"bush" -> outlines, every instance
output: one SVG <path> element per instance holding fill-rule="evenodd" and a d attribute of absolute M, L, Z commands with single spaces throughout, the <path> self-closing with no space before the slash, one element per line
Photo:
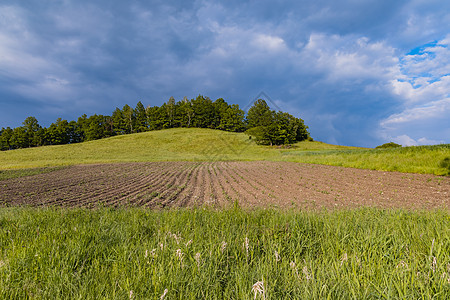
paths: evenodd
<path fill-rule="evenodd" d="M 391 148 L 395 148 L 402 147 L 402 145 L 394 143 L 395 142 L 388 142 L 390 143 L 386 143 L 382 145 L 376 147 L 376 149 L 382 149 Z"/>
<path fill-rule="evenodd" d="M 447 157 L 443 159 L 440 164 L 440 167 L 443 168 L 447 169 L 447 175 L 450 175 L 450 157 Z"/>

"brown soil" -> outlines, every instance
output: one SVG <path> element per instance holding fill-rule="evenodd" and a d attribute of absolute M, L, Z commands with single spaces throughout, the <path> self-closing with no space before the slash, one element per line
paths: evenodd
<path fill-rule="evenodd" d="M 284 162 L 263 162 L 166 162 L 110 164 L 75 166 L 55 171 L 50 173 L 0 181 L 0 206 L 16 205 L 82 207 L 115 206 L 175 207 L 206 205 L 221 207 L 233 204 L 236 199 L 242 207 L 275 207 L 308 209 L 327 208 L 353 208 L 366 206 L 385 208 L 424 209 L 444 208 L 450 210 L 450 178 L 431 175 L 412 174 L 366 170 L 319 165 Z"/>

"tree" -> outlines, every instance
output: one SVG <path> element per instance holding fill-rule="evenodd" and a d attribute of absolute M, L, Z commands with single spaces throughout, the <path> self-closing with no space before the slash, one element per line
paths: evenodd
<path fill-rule="evenodd" d="M 28 146 L 31 147 L 38 146 L 42 144 L 42 137 L 39 136 L 39 132 L 41 128 L 41 127 L 38 123 L 37 119 L 34 117 L 28 117 L 22 122 L 23 126 L 26 133 L 26 136 L 28 140 Z"/>
<path fill-rule="evenodd" d="M 158 115 L 158 111 L 159 107 L 155 106 L 148 106 L 146 109 L 147 119 L 147 123 L 150 131 L 151 130 L 156 130 L 161 128 L 158 128 L 158 121 L 157 123 Z"/>
<path fill-rule="evenodd" d="M 235 104 L 232 105 L 228 107 L 223 114 L 220 120 L 220 125 L 219 123 L 218 129 L 227 131 L 240 132 L 244 131 L 245 129 L 245 115 L 244 111 L 239 108 L 239 105 Z"/>
<path fill-rule="evenodd" d="M 125 126 L 126 128 L 125 133 L 134 133 L 133 126 L 135 122 L 135 116 L 134 111 L 130 106 L 126 104 L 123 108 L 122 111 L 124 118 Z"/>
<path fill-rule="evenodd" d="M 5 128 L 2 128 L 0 132 L 0 150 L 4 151 L 5 150 L 11 150 L 12 148 L 11 144 L 11 140 L 13 133 L 13 129 L 12 129 L 9 127 Z"/>
<path fill-rule="evenodd" d="M 165 111 L 166 109 L 168 123 L 167 128 L 173 128 L 174 126 L 174 121 L 176 112 L 175 111 L 175 100 L 173 96 L 171 96 L 165 106 Z"/>
<path fill-rule="evenodd" d="M 194 117 L 192 123 L 193 127 L 204 128 L 212 128 L 213 121 L 214 117 L 214 107 L 213 103 L 210 98 L 206 98 L 200 95 L 195 99 L 191 100 L 194 113 Z"/>
<path fill-rule="evenodd" d="M 135 121 L 135 128 L 136 132 L 143 132 L 148 130 L 147 118 L 147 114 L 144 106 L 141 101 L 139 101 L 136 106 L 135 111 L 134 109 Z"/>
<path fill-rule="evenodd" d="M 275 136 L 278 130 L 278 126 L 274 122 L 274 118 L 275 112 L 270 110 L 270 108 L 267 104 L 263 99 L 258 99 L 249 110 L 247 116 L 247 134 L 254 137 L 257 144 L 266 145 L 273 145 Z"/>
<path fill-rule="evenodd" d="M 13 129 L 12 135 L 10 141 L 12 150 L 13 149 L 25 148 L 29 146 L 29 142 L 26 131 L 24 127 L 17 127 Z"/>
<path fill-rule="evenodd" d="M 226 101 L 222 98 L 220 98 L 213 102 L 214 110 L 214 112 L 212 121 L 211 128 L 219 129 L 223 119 L 226 113 L 228 108 L 230 107 Z"/>
<path fill-rule="evenodd" d="M 116 108 L 113 113 L 112 116 L 113 127 L 114 129 L 115 134 L 121 135 L 126 133 L 127 131 L 127 126 L 125 122 L 125 118 L 122 111 L 118 108 Z"/>
<path fill-rule="evenodd" d="M 249 110 L 247 118 L 248 122 L 248 128 L 247 133 L 251 136 L 255 137 L 256 143 L 264 145 L 272 145 L 289 144 L 304 140 L 308 138 L 309 134 L 303 120 L 294 117 L 288 113 L 271 111 L 269 107 L 265 101 L 259 98 Z"/>
<path fill-rule="evenodd" d="M 267 104 L 264 99 L 258 99 L 249 110 L 247 116 L 248 128 L 251 128 L 261 126 L 268 126 L 273 123 L 273 111 L 271 111 L 269 106 Z"/>
<path fill-rule="evenodd" d="M 78 118 L 77 123 L 77 127 L 79 131 L 81 141 L 86 141 L 86 131 L 88 130 L 89 124 L 88 119 L 86 114 L 83 114 L 82 116 Z"/>
<path fill-rule="evenodd" d="M 52 123 L 47 130 L 45 138 L 48 144 L 53 145 L 58 145 L 67 144 L 70 142 L 69 129 L 69 122 L 60 118 L 58 118 L 55 123 Z"/>
<path fill-rule="evenodd" d="M 68 127 L 69 143 L 78 143 L 83 141 L 84 135 L 82 130 L 78 124 L 78 123 L 74 121 L 70 121 L 68 125 L 70 125 Z"/>
<path fill-rule="evenodd" d="M 90 116 L 87 120 L 88 127 L 85 131 L 86 140 L 94 140 L 109 137 L 113 135 L 112 126 L 113 122 L 111 117 L 109 116 L 98 115 L 94 114 L 96 115 Z"/>
<path fill-rule="evenodd" d="M 178 122 L 180 127 L 191 127 L 194 116 L 194 111 L 192 103 L 187 97 L 184 97 L 183 100 L 178 103 L 179 118 Z"/>

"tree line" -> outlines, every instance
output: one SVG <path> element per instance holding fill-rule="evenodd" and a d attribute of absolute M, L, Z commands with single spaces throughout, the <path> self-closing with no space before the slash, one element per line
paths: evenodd
<path fill-rule="evenodd" d="M 178 102 L 172 97 L 165 103 L 160 106 L 150 106 L 146 107 L 139 101 L 134 109 L 126 104 L 122 109 L 116 108 L 111 115 L 93 115 L 88 117 L 85 113 L 75 121 L 69 121 L 59 118 L 47 128 L 40 126 L 37 119 L 33 117 L 26 118 L 20 127 L 12 128 L 2 128 L 0 132 L 0 150 L 8 150 L 49 145 L 71 144 L 119 135 L 171 128 L 184 127 L 207 128 L 235 132 L 247 132 L 258 144 L 271 145 L 289 144 L 310 138 L 309 134 L 303 120 L 284 112 L 271 110 L 265 101 L 261 99 L 257 100 L 249 110 L 247 115 L 237 104 L 230 105 L 222 98 L 212 101 L 209 97 L 200 96 L 189 100 L 186 96 Z"/>

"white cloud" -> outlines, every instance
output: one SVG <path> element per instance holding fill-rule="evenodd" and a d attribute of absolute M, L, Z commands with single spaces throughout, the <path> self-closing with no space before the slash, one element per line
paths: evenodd
<path fill-rule="evenodd" d="M 441 100 L 435 101 L 429 103 L 425 106 L 414 107 L 406 109 L 400 113 L 391 115 L 380 123 L 382 127 L 386 128 L 400 124 L 410 123 L 417 122 L 422 122 L 424 123 L 431 120 L 444 119 L 450 115 L 450 98 L 446 98 Z M 450 125 L 450 119 L 447 124 L 441 124 L 444 125 Z"/>
<path fill-rule="evenodd" d="M 321 69 L 327 73 L 327 79 L 334 81 L 350 80 L 359 81 L 373 79 L 382 81 L 387 79 L 398 73 L 397 65 L 398 59 L 395 55 L 395 49 L 381 42 L 372 42 L 366 37 L 346 36 L 332 35 L 332 36 L 314 33 L 310 37 L 308 44 L 306 45 L 302 54 L 305 54 L 309 63 L 316 69 Z"/>
<path fill-rule="evenodd" d="M 403 146 L 409 146 L 430 145 L 434 145 L 446 143 L 445 142 L 444 140 L 434 140 L 423 137 L 416 140 L 407 135 L 400 135 L 402 136 L 391 137 L 387 137 L 387 140 L 397 143 Z"/>
<path fill-rule="evenodd" d="M 407 135 L 400 135 L 402 136 L 393 137 L 390 139 L 394 142 L 400 144 L 404 146 L 416 146 L 418 145 L 417 141 L 416 141 Z"/>
<path fill-rule="evenodd" d="M 263 34 L 257 34 L 255 38 L 254 39 L 255 47 L 265 49 L 271 52 L 278 52 L 282 50 L 285 50 L 286 46 L 284 40 L 280 37 Z"/>
<path fill-rule="evenodd" d="M 449 35 L 445 39 L 419 49 L 416 54 L 406 55 L 400 59 L 399 64 L 402 74 L 391 80 L 391 93 L 399 98 L 401 106 L 401 111 L 393 114 L 380 121 L 379 135 L 386 139 L 401 141 L 404 145 L 436 144 L 450 141 L 450 62 Z"/>

